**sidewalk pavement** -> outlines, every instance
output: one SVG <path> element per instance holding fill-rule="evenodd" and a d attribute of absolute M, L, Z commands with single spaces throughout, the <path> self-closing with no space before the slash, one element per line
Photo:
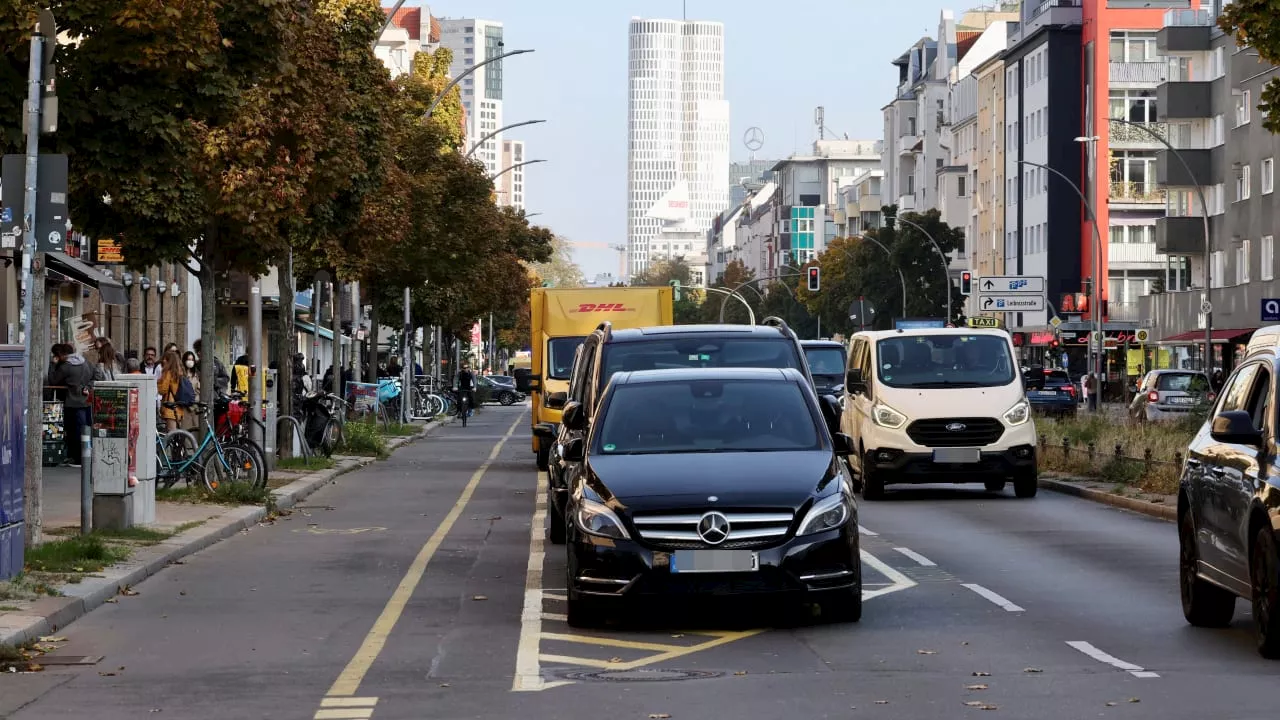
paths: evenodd
<path fill-rule="evenodd" d="M 113 602 L 116 595 L 176 561 L 260 523 L 274 521 L 265 506 L 231 506 L 212 504 L 159 501 L 156 506 L 156 522 L 148 527 L 162 531 L 182 531 L 155 545 L 136 548 L 126 561 L 56 588 L 59 596 L 41 596 L 30 600 L 0 598 L 0 646 L 17 646 L 50 635 L 104 603 Z M 69 468 L 44 468 L 44 528 L 46 532 L 67 527 L 80 529 L 80 470 Z M 339 476 L 375 462 L 376 458 L 364 456 L 334 456 L 335 468 L 310 473 L 273 471 L 270 480 L 274 486 L 279 478 L 293 481 L 272 491 L 277 509 L 289 509 Z M 387 439 L 389 452 L 424 437 L 444 422 L 429 422 L 415 435 Z"/>

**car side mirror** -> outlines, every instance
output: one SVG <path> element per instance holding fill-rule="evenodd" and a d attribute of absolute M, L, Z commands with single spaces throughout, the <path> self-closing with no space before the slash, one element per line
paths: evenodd
<path fill-rule="evenodd" d="M 567 403 L 564 407 L 561 420 L 562 424 L 571 430 L 581 430 L 586 424 L 586 419 L 583 404 L 577 401 Z"/>
<path fill-rule="evenodd" d="M 1221 443 L 1247 445 L 1259 447 L 1263 444 L 1263 433 L 1253 425 L 1252 415 L 1248 412 L 1241 410 L 1233 410 L 1220 413 L 1213 418 L 1210 427 L 1210 434 L 1213 439 Z"/>
<path fill-rule="evenodd" d="M 824 416 L 829 426 L 837 427 L 841 416 L 841 410 L 839 402 L 836 396 L 828 394 L 820 397 L 820 402 Z"/>
<path fill-rule="evenodd" d="M 567 392 L 555 392 L 546 395 L 543 404 L 546 408 L 556 410 L 564 408 L 567 401 Z"/>
<path fill-rule="evenodd" d="M 832 437 L 835 455 L 846 456 L 853 454 L 854 447 L 852 438 L 848 435 L 844 433 L 834 433 Z"/>
<path fill-rule="evenodd" d="M 579 462 L 583 460 L 585 456 L 585 444 L 583 438 L 574 438 L 563 448 L 562 456 L 565 461 L 572 462 Z"/>
<path fill-rule="evenodd" d="M 846 375 L 846 379 L 844 387 L 847 392 L 851 394 L 855 394 L 865 392 L 866 388 L 865 381 L 861 369 L 852 369 L 847 371 Z"/>

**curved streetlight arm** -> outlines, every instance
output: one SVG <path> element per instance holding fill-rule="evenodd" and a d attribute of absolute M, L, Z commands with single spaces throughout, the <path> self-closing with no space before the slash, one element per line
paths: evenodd
<path fill-rule="evenodd" d="M 513 164 L 507 167 L 488 178 L 491 182 L 507 172 L 520 167 L 532 164 L 546 162 L 546 160 L 540 159 L 535 159 Z"/>
<path fill-rule="evenodd" d="M 905 278 L 900 268 L 894 263 L 897 271 L 900 277 L 900 281 L 902 288 L 902 315 L 906 318 L 907 312 L 907 294 Z M 859 239 L 870 241 L 886 253 L 892 263 L 893 256 L 888 247 L 876 239 L 868 235 L 859 235 Z"/>
<path fill-rule="evenodd" d="M 739 300 L 747 310 L 749 317 L 750 325 L 756 325 L 754 312 L 750 305 L 745 298 L 738 294 L 722 288 L 712 287 L 702 288 L 709 292 L 714 292 L 722 294 L 726 296 L 726 302 L 728 297 L 733 297 Z"/>
<path fill-rule="evenodd" d="M 1204 255 L 1205 274 L 1204 299 L 1206 303 L 1210 303 L 1211 283 L 1211 264 L 1212 251 L 1210 231 L 1209 208 L 1203 186 L 1196 182 L 1194 186 L 1201 205 L 1201 211 L 1205 244 Z M 1185 158 L 1170 142 L 1145 124 L 1118 118 L 1108 118 L 1112 122 L 1116 122 L 1140 129 L 1166 148 L 1177 160 L 1187 174 L 1188 179 L 1194 180 L 1195 176 Z M 1212 311 L 1205 313 L 1205 364 L 1204 371 L 1208 373 L 1212 372 Z"/>
<path fill-rule="evenodd" d="M 796 272 L 791 274 L 782 274 L 771 276 L 765 276 L 751 279 L 743 282 L 733 288 L 730 292 L 736 295 L 744 287 L 750 286 L 754 283 L 767 280 L 778 280 L 789 277 L 798 277 L 802 275 Z M 723 323 L 728 300 L 728 295 L 722 301 L 719 317 L 719 322 Z"/>
<path fill-rule="evenodd" d="M 490 139 L 507 130 L 529 125 L 546 122 L 545 120 L 531 120 L 511 124 L 501 127 L 486 135 L 479 139 L 463 157 L 471 157 L 477 149 Z"/>
<path fill-rule="evenodd" d="M 445 97 L 452 88 L 476 70 L 493 62 L 516 55 L 533 52 L 532 48 L 506 52 L 477 63 L 467 69 L 450 81 L 429 106 L 423 118 L 430 118 L 434 110 Z"/>
<path fill-rule="evenodd" d="M 389 28 L 393 23 L 396 14 L 404 4 L 406 0 L 397 0 L 392 8 L 387 11 L 386 18 L 373 42 L 372 47 L 375 52 L 382 36 Z"/>
<path fill-rule="evenodd" d="M 951 283 L 949 271 L 950 261 L 942 250 L 934 237 L 920 225 L 912 221 L 907 220 L 899 215 L 894 217 L 896 221 L 907 225 L 917 230 L 929 240 L 942 261 L 944 276 L 944 284 L 946 288 L 946 304 L 947 322 L 951 323 L 953 319 L 952 310 Z"/>

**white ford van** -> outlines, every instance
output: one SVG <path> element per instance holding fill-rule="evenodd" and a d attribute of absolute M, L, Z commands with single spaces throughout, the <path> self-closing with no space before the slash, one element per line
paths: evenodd
<path fill-rule="evenodd" d="M 942 328 L 861 332 L 850 339 L 841 430 L 853 438 L 855 450 L 847 459 L 867 501 L 882 498 L 886 485 L 922 483 L 983 483 L 989 491 L 999 492 L 1012 480 L 1017 497 L 1032 498 L 1037 492 L 1036 433 L 1010 334 L 996 329 Z"/>

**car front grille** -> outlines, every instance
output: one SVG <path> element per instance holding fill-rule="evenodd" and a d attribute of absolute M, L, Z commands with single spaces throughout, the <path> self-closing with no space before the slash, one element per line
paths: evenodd
<path fill-rule="evenodd" d="M 980 447 L 989 445 L 999 440 L 1004 431 L 1004 426 L 999 420 L 992 418 L 945 418 L 917 420 L 908 426 L 907 433 L 913 442 L 924 447 Z"/>
<path fill-rule="evenodd" d="M 729 524 L 729 533 L 725 541 L 714 545 L 705 542 L 698 532 L 699 523 L 706 512 L 687 512 L 638 514 L 632 518 L 640 539 L 647 544 L 662 549 L 745 549 L 762 547 L 777 543 L 786 538 L 794 517 L 794 511 L 785 509 L 735 511 L 715 510 L 725 516 Z"/>

